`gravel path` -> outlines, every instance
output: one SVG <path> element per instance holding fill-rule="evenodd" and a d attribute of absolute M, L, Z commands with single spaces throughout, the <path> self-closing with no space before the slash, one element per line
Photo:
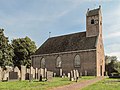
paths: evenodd
<path fill-rule="evenodd" d="M 58 87 L 50 89 L 51 90 L 79 90 L 87 86 L 95 83 L 105 78 L 103 77 L 96 77 L 95 79 L 87 80 L 79 82 L 72 84 Z"/>

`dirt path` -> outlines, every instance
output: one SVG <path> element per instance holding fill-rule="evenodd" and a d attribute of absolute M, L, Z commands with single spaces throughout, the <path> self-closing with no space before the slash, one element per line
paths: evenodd
<path fill-rule="evenodd" d="M 50 89 L 51 90 L 79 90 L 87 86 L 95 83 L 103 79 L 105 77 L 97 77 L 97 78 L 89 80 L 87 80 L 79 82 L 72 84 L 58 87 Z"/>

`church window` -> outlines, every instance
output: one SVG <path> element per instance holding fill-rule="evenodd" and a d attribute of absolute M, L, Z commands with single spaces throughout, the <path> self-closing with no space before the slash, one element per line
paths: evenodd
<path fill-rule="evenodd" d="M 46 59 L 42 58 L 41 63 L 41 68 L 45 68 L 45 60 Z"/>
<path fill-rule="evenodd" d="M 92 19 L 91 22 L 91 24 L 94 24 L 94 19 Z"/>
<path fill-rule="evenodd" d="M 76 54 L 74 63 L 75 67 L 80 67 L 80 57 L 81 56 L 77 55 Z"/>
<path fill-rule="evenodd" d="M 57 67 L 59 68 L 62 67 L 62 62 L 61 57 L 57 57 L 56 66 Z"/>

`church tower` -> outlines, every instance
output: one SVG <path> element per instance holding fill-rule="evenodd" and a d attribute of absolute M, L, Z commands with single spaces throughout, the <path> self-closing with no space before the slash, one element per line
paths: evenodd
<path fill-rule="evenodd" d="M 104 75 L 105 67 L 105 63 L 104 52 L 104 48 L 102 36 L 102 19 L 101 6 L 99 6 L 99 8 L 91 10 L 88 9 L 86 16 L 86 37 L 92 37 L 97 36 L 97 42 L 95 48 L 96 46 L 96 76 L 103 76 Z"/>
<path fill-rule="evenodd" d="M 99 8 L 91 10 L 88 9 L 86 16 L 86 37 L 99 36 L 100 34 L 102 38 L 102 17 L 101 10 L 101 6 L 99 6 Z"/>

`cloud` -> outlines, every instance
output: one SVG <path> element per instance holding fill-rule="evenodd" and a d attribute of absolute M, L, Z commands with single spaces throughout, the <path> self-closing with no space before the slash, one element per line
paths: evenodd
<path fill-rule="evenodd" d="M 120 39 L 120 31 L 116 32 L 109 33 L 109 34 L 105 36 L 105 39 L 115 38 L 119 37 Z M 119 28 L 119 30 L 120 30 L 120 29 Z"/>
<path fill-rule="evenodd" d="M 106 55 L 117 56 L 119 61 L 120 59 L 120 40 L 119 42 L 120 34 L 120 22 L 119 24 L 120 18 L 120 14 L 119 9 L 120 11 L 120 6 L 118 3 L 117 5 L 113 5 L 113 7 L 109 7 L 109 9 L 105 9 L 104 10 L 103 15 L 103 30 L 104 36 L 103 34 L 104 38 L 105 50 Z M 106 7 L 108 5 L 104 6 L 104 8 Z"/>
<path fill-rule="evenodd" d="M 120 51 L 120 43 L 114 43 L 106 46 L 107 52 L 116 52 Z"/>

